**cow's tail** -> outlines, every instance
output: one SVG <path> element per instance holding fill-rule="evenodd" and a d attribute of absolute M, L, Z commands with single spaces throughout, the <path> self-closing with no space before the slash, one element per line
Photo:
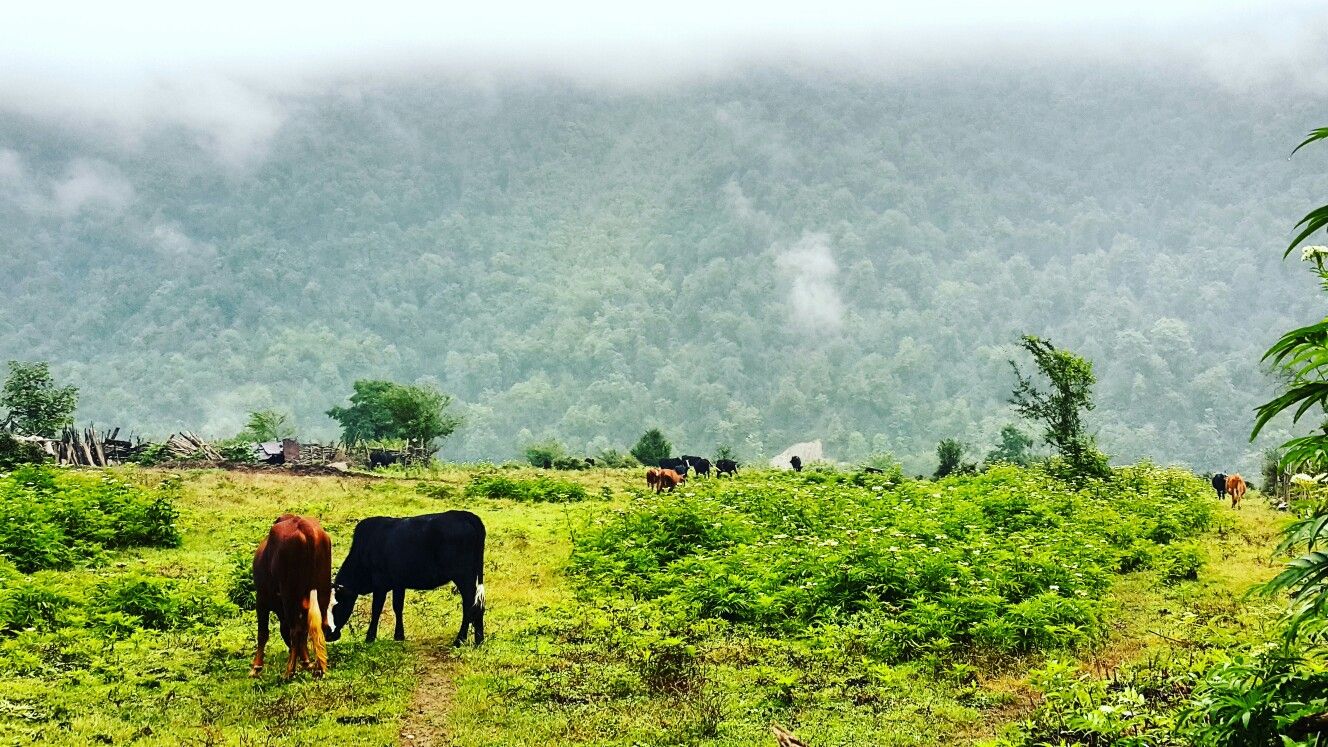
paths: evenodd
<path fill-rule="evenodd" d="M 483 567 L 484 565 L 484 537 L 483 530 L 481 527 L 481 531 L 477 564 L 478 569 L 476 583 L 477 583 L 474 604 L 475 607 L 481 610 L 485 609 L 485 598 L 484 575 Z"/>
<path fill-rule="evenodd" d="M 309 641 L 316 664 L 317 672 L 326 672 L 328 663 L 326 639 L 323 630 L 323 618 L 318 599 L 317 588 L 310 590 L 307 616 Z"/>

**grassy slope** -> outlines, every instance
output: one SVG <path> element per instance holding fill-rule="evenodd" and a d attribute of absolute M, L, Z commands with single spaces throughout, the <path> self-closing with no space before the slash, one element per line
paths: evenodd
<path fill-rule="evenodd" d="M 607 699 L 596 702 L 531 702 L 518 696 L 545 672 L 576 671 L 566 650 L 536 631 L 550 609 L 572 598 L 561 568 L 570 550 L 570 534 L 585 518 L 626 501 L 637 472 L 594 471 L 575 475 L 597 499 L 570 506 L 467 500 L 460 495 L 469 473 L 453 468 L 426 480 L 375 480 L 206 472 L 188 474 L 182 515 L 183 549 L 122 552 L 102 567 L 65 573 L 85 582 L 132 567 L 224 585 L 232 552 L 250 552 L 274 516 L 289 511 L 319 516 L 334 539 L 334 563 L 344 555 L 354 522 L 377 513 L 401 515 L 464 507 L 480 513 L 489 528 L 487 567 L 489 642 L 481 649 L 448 649 L 460 620 L 457 600 L 450 589 L 407 595 L 406 644 L 382 640 L 369 647 L 362 642 L 368 602 L 363 600 L 347 635 L 331 648 L 332 674 L 320 681 L 279 682 L 275 665 L 257 683 L 246 677 L 254 637 L 252 613 L 217 621 L 215 632 L 142 634 L 54 676 L 0 679 L 0 743 L 130 743 L 310 744 L 330 739 L 348 744 L 391 744 L 403 736 L 459 745 L 545 745 L 551 740 L 602 745 L 701 743 L 732 746 L 762 743 L 771 716 L 800 728 L 818 744 L 859 743 L 915 745 L 964 743 L 991 736 L 1030 705 L 1035 695 L 1022 682 L 1031 661 L 975 662 L 977 678 L 938 676 L 913 665 L 894 668 L 885 707 L 865 716 L 848 705 L 802 699 L 793 687 L 787 706 L 773 714 L 744 700 L 749 678 L 762 676 L 763 650 L 737 639 L 708 653 L 712 685 L 701 699 Z M 1124 577 L 1114 589 L 1118 612 L 1111 641 L 1103 650 L 1084 657 L 1086 667 L 1109 670 L 1122 662 L 1237 640 L 1266 621 L 1268 606 L 1238 600 L 1248 583 L 1272 575 L 1267 549 L 1280 517 L 1254 500 L 1208 541 L 1210 563 L 1198 582 L 1158 588 L 1146 575 Z M 679 736 L 703 718 L 717 718 L 721 727 L 715 737 Z M 268 654 L 273 663 L 284 659 L 284 647 L 275 635 Z M 43 655 L 69 658 L 58 646 Z M 613 492 L 610 501 L 598 499 L 606 485 Z"/>

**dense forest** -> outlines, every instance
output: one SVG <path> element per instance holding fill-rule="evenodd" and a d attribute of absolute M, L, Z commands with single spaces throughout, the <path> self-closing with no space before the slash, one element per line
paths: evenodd
<path fill-rule="evenodd" d="M 1257 360 L 1280 331 L 1319 319 L 1306 273 L 1279 258 L 1295 219 L 1328 188 L 1316 153 L 1287 162 L 1288 146 L 1321 121 L 1321 102 L 1274 91 L 1233 91 L 1201 76 L 1124 67 L 1117 69 L 1058 67 L 918 73 L 880 78 L 754 70 L 695 82 L 594 91 L 567 79 L 401 80 L 286 93 L 270 137 L 243 164 L 217 157 L 218 145 L 183 125 L 148 128 L 130 144 L 88 126 L 66 126 L 0 107 L 0 359 L 50 360 L 59 378 L 80 386 L 79 418 L 160 435 L 182 426 L 227 437 L 257 408 L 289 409 L 303 434 L 331 438 L 338 430 L 325 415 L 364 376 L 433 383 L 455 396 L 465 423 L 442 448 L 444 459 L 508 459 L 536 439 L 558 437 L 577 450 L 628 446 L 655 424 L 682 450 L 707 454 L 726 443 L 748 461 L 816 437 L 841 461 L 889 450 L 912 471 L 931 471 L 937 441 L 957 437 L 980 457 L 1014 416 L 1008 403 L 1020 333 L 1038 334 L 1093 360 L 1100 384 L 1091 426 L 1114 461 L 1153 459 L 1252 472 L 1260 448 L 1286 440 L 1287 426 L 1275 424 L 1254 445 L 1247 441 L 1253 409 L 1275 386 Z"/>

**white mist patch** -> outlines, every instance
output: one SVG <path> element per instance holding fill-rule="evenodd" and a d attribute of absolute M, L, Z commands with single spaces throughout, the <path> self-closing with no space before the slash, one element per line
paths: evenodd
<path fill-rule="evenodd" d="M 114 165 L 102 161 L 79 159 L 69 164 L 63 177 L 52 185 L 51 198 L 55 211 L 64 216 L 75 215 L 87 207 L 95 205 L 117 213 L 127 207 L 134 197 L 133 187 Z"/>
<path fill-rule="evenodd" d="M 790 283 L 788 300 L 790 321 L 794 327 L 802 331 L 829 334 L 837 333 L 842 325 L 843 305 L 834 282 L 839 270 L 831 249 L 828 236 L 821 233 L 806 233 L 797 243 L 777 253 L 776 266 Z"/>

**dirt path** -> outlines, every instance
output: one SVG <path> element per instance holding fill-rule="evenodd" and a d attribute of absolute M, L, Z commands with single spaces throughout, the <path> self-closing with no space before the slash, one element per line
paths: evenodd
<path fill-rule="evenodd" d="M 418 681 L 411 702 L 404 715 L 397 742 L 404 747 L 450 747 L 453 743 L 445 727 L 446 717 L 451 707 L 455 688 L 455 677 L 459 669 L 459 661 L 453 657 L 450 649 L 432 646 L 416 648 L 416 662 Z"/>

